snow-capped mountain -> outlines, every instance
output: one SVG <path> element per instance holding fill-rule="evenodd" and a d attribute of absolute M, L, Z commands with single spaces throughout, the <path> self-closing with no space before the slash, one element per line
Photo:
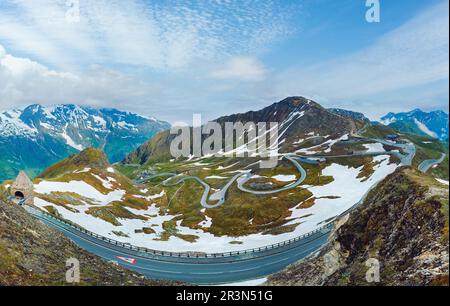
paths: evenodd
<path fill-rule="evenodd" d="M 381 123 L 387 125 L 400 131 L 418 134 L 424 136 L 428 136 L 442 140 L 448 140 L 449 134 L 449 115 L 441 110 L 429 112 L 425 112 L 419 109 L 408 112 L 396 113 L 391 112 L 381 118 Z"/>
<path fill-rule="evenodd" d="M 55 162 L 88 147 L 94 147 L 103 149 L 112 163 L 121 160 L 124 156 L 157 132 L 168 128 L 170 124 L 153 118 L 148 118 L 114 109 L 98 109 L 70 104 L 46 107 L 36 104 L 29 106 L 22 110 L 13 110 L 0 113 L 0 180 L 11 178 L 21 169 L 25 169 L 31 174 L 36 174 Z"/>

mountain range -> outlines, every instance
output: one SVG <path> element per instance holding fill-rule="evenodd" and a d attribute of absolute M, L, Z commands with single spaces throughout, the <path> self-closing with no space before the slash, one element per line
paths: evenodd
<path fill-rule="evenodd" d="M 152 118 L 148 118 L 134 114 L 113 109 L 98 109 L 70 104 L 47 107 L 36 104 L 27 107 L 22 110 L 10 110 L 0 114 L 0 180 L 13 178 L 21 169 L 25 169 L 32 177 L 50 165 L 88 147 L 94 147 L 102 149 L 107 155 L 110 162 L 116 162 L 122 160 L 124 156 L 157 132 L 169 128 L 169 123 Z"/>
<path fill-rule="evenodd" d="M 269 284 L 363 284 L 365 274 L 361 268 L 369 254 L 383 261 L 383 284 L 440 284 L 448 280 L 448 227 L 448 162 L 448 156 L 424 173 L 420 172 L 420 165 L 449 154 L 443 142 L 430 137 L 403 133 L 398 146 L 385 141 L 386 136 L 397 133 L 393 127 L 370 121 L 361 113 L 340 109 L 328 109 L 304 97 L 290 97 L 259 110 L 221 117 L 215 120 L 223 127 L 226 122 L 279 122 L 279 154 L 297 155 L 305 174 L 289 159 L 281 158 L 275 168 L 263 169 L 257 165 L 260 158 L 249 153 L 245 158 L 206 156 L 173 159 L 169 150 L 173 136 L 161 122 L 160 131 L 152 135 L 119 163 L 111 164 L 113 149 L 107 155 L 99 149 L 87 148 L 90 144 L 76 134 L 78 128 L 88 137 L 93 130 L 98 133 L 100 117 L 113 127 L 125 127 L 123 136 L 131 133 L 137 124 L 118 115 L 104 115 L 107 111 L 70 106 L 75 114 L 56 131 L 50 132 L 48 138 L 57 140 L 76 153 L 55 163 L 34 179 L 35 207 L 103 236 L 141 247 L 172 252 L 211 252 L 212 242 L 216 253 L 262 247 L 300 236 L 339 216 L 329 243 L 317 254 L 269 278 Z M 33 139 L 41 127 L 51 123 L 28 119 L 27 114 L 40 113 L 42 117 L 59 119 L 59 113 L 37 106 L 16 116 L 13 111 L 2 114 L 2 121 L 15 123 L 15 128 L 24 130 L 21 137 Z M 95 147 L 105 150 L 108 137 Z M 48 258 L 59 257 L 59 250 L 52 250 Z M 5 182 L 0 189 L 10 190 L 10 182 Z M 402 155 L 412 156 L 408 163 L 403 161 Z M 362 198 L 360 209 L 352 206 Z M 401 144 L 415 144 L 413 150 Z M 223 195 L 224 203 L 220 204 L 219 195 Z M 9 137 L 14 137 L 12 124 Z M 84 119 L 83 112 L 91 115 Z"/>
<path fill-rule="evenodd" d="M 354 112 L 339 113 L 328 110 L 312 100 L 302 97 L 290 97 L 259 110 L 220 117 L 214 121 L 221 124 L 223 131 L 225 122 L 241 122 L 244 124 L 248 122 L 263 122 L 267 123 L 272 122 L 278 122 L 279 130 L 279 143 L 281 152 L 288 152 L 297 144 L 299 139 L 303 139 L 310 138 L 311 135 L 321 135 L 326 136 L 331 139 L 336 139 L 346 134 L 349 134 L 364 126 L 364 120 L 361 120 L 361 116 L 365 118 L 362 114 L 359 116 L 353 116 Z M 169 151 L 171 141 L 176 135 L 170 134 L 169 131 L 163 131 L 142 145 L 135 151 L 128 155 L 123 162 L 125 164 L 136 163 L 140 164 L 157 159 L 171 159 Z"/>
<path fill-rule="evenodd" d="M 332 156 L 351 156 L 338 159 L 323 160 L 320 164 L 313 159 L 302 164 L 305 174 L 289 160 L 281 158 L 274 168 L 266 169 L 258 167 L 259 157 L 252 154 L 251 149 L 247 148 L 247 156 L 243 158 L 206 156 L 174 159 L 170 152 L 170 143 L 174 136 L 166 130 L 157 134 L 131 154 L 121 164 L 109 165 L 101 150 L 87 149 L 53 165 L 35 179 L 35 205 L 48 212 L 72 221 L 85 228 L 102 235 L 147 248 L 177 252 L 185 251 L 206 252 L 210 249 L 211 239 L 220 240 L 214 251 L 224 251 L 254 248 L 279 242 L 315 229 L 320 222 L 333 217 L 354 202 L 353 197 L 362 196 L 375 181 L 395 170 L 400 161 L 386 153 L 378 157 L 351 155 L 354 150 L 391 150 L 368 140 L 364 142 L 346 141 L 364 127 L 365 123 L 352 117 L 350 113 L 338 114 L 331 112 L 314 101 L 301 97 L 289 97 L 259 110 L 225 116 L 214 120 L 223 127 L 228 122 L 279 122 L 278 140 L 280 154 L 286 153 L 306 155 L 325 154 Z M 163 175 L 177 175 L 179 183 L 166 183 Z M 141 179 L 154 174 L 157 179 L 144 183 Z M 289 183 L 305 181 L 297 190 Z M 246 179 L 241 175 L 250 170 L 252 175 Z M 224 193 L 223 200 L 217 201 L 216 195 Z M 270 194 L 258 194 L 266 189 Z"/>
<path fill-rule="evenodd" d="M 180 285 L 179 283 L 144 279 L 141 275 L 108 262 L 78 247 L 67 237 L 56 230 L 50 228 L 41 222 L 35 219 L 19 206 L 10 204 L 0 196 L 0 286 L 33 286 L 52 285 L 56 286 L 67 285 L 74 285 L 65 281 L 67 267 L 66 260 L 70 258 L 76 258 L 80 263 L 81 268 L 80 279 L 80 285 L 97 285 L 101 286 L 110 285 L 147 286 Z"/>
<path fill-rule="evenodd" d="M 369 120 L 363 113 L 337 108 L 325 108 L 312 100 L 299 96 L 293 96 L 282 100 L 259 110 L 225 116 L 218 118 L 213 121 L 220 123 L 224 131 L 224 122 L 279 122 L 279 153 L 293 152 L 309 145 L 315 146 L 315 150 L 327 153 L 340 151 L 339 146 L 332 147 L 340 138 L 356 133 L 366 137 L 375 138 L 384 138 L 389 135 L 400 133 L 415 145 L 417 151 L 412 162 L 415 167 L 426 160 L 439 159 L 441 153 L 448 152 L 448 144 L 444 139 L 448 140 L 445 136 L 448 130 L 448 115 L 442 111 L 427 113 L 417 110 L 411 112 L 404 115 L 391 113 L 383 117 L 383 123 Z M 150 165 L 156 162 L 169 162 L 172 158 L 170 151 L 170 143 L 176 136 L 165 130 L 157 134 L 128 155 L 121 163 L 125 168 L 132 169 L 129 165 Z M 434 167 L 429 171 L 435 176 L 447 180 L 448 156 L 439 167 Z M 436 130 L 441 129 L 440 139 L 432 137 L 421 130 Z M 414 122 L 415 129 L 406 129 L 408 119 Z M 418 119 L 411 118 L 413 113 Z M 362 149 L 356 146 L 356 150 Z M 417 124 L 420 120 L 424 122 Z"/>
<path fill-rule="evenodd" d="M 402 132 L 417 134 L 423 136 L 429 136 L 444 141 L 448 141 L 449 135 L 449 115 L 441 110 L 429 112 L 425 112 L 419 109 L 408 112 L 394 113 L 391 112 L 381 118 L 381 123 L 382 123 Z"/>

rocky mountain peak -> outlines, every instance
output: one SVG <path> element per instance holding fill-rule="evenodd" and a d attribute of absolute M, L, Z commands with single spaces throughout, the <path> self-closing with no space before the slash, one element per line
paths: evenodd
<path fill-rule="evenodd" d="M 293 97 L 288 97 L 277 103 L 274 104 L 278 105 L 292 107 L 297 107 L 305 105 L 312 107 L 322 107 L 317 103 L 307 98 L 300 96 L 291 96 Z"/>
<path fill-rule="evenodd" d="M 319 104 L 309 99 L 302 97 L 289 97 L 259 110 L 239 113 L 221 117 L 213 121 L 223 124 L 226 122 L 230 122 L 234 123 L 239 122 L 245 123 L 250 122 L 256 123 L 263 122 L 267 123 L 274 122 L 278 123 L 279 135 L 278 141 L 280 145 L 279 148 L 282 153 L 292 149 L 292 144 L 299 140 L 299 138 L 306 138 L 311 135 L 324 136 L 331 139 L 337 139 L 356 130 L 359 123 L 352 118 L 341 116 L 328 111 Z M 135 151 L 128 156 L 122 163 L 144 163 L 153 158 L 159 156 L 169 156 L 169 152 L 170 140 L 174 137 L 166 132 L 159 134 L 142 145 Z"/>

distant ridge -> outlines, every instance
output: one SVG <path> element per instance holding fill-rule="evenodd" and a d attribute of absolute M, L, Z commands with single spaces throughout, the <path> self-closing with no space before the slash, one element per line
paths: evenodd
<path fill-rule="evenodd" d="M 329 108 L 328 110 L 333 113 L 346 117 L 353 118 L 353 119 L 362 121 L 368 123 L 366 122 L 370 122 L 370 120 L 362 113 L 348 110 L 339 108 Z"/>
<path fill-rule="evenodd" d="M 449 135 L 449 115 L 441 110 L 429 112 L 425 112 L 419 109 L 415 109 L 409 112 L 393 113 L 391 112 L 381 118 L 381 123 L 382 123 L 402 132 L 413 133 L 419 135 L 432 137 L 444 141 L 448 141 Z"/>

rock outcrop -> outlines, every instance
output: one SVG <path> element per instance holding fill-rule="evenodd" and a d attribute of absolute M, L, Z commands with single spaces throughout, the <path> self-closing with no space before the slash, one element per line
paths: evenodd
<path fill-rule="evenodd" d="M 66 259 L 75 258 L 80 262 L 80 285 L 173 285 L 177 283 L 149 280 L 140 275 L 105 261 L 98 257 L 79 248 L 65 236 L 31 217 L 23 208 L 0 199 L 0 286 L 37 285 L 72 285 L 66 282 Z"/>
<path fill-rule="evenodd" d="M 448 188 L 431 177 L 423 175 L 410 168 L 401 168 L 388 177 L 372 190 L 363 204 L 343 220 L 330 238 L 329 244 L 316 254 L 270 277 L 267 283 L 271 285 L 448 285 L 449 279 Z M 377 275 L 371 273 L 379 269 L 379 280 Z"/>

